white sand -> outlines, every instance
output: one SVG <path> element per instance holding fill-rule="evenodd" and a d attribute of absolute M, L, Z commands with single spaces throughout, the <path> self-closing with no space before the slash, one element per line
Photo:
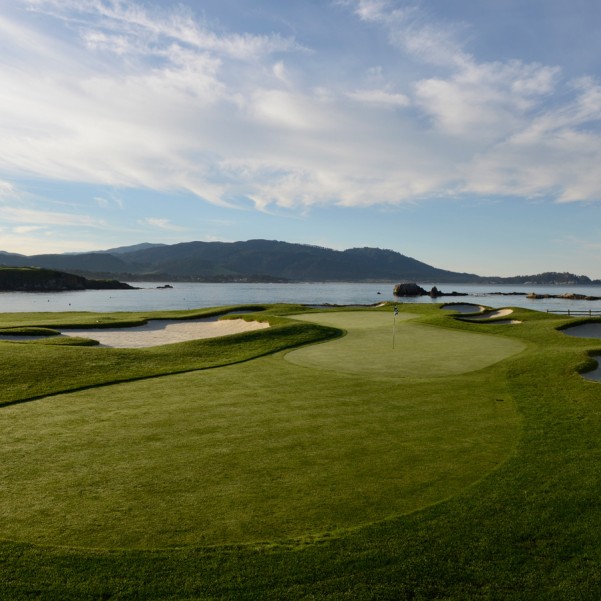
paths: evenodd
<path fill-rule="evenodd" d="M 584 338 L 601 338 L 601 323 L 597 322 L 592 322 L 578 325 L 567 328 L 562 330 L 565 334 L 572 336 Z"/>
<path fill-rule="evenodd" d="M 499 317 L 503 317 L 509 315 L 514 311 L 511 309 L 501 309 L 499 310 L 491 311 L 481 315 L 468 318 L 471 320 L 484 320 L 493 319 Z"/>
<path fill-rule="evenodd" d="M 62 331 L 63 335 L 88 338 L 98 341 L 101 346 L 116 348 L 138 348 L 155 346 L 191 340 L 218 337 L 270 327 L 267 322 L 247 321 L 240 319 L 219 320 L 214 318 L 199 320 L 152 320 L 141 326 L 123 328 L 71 329 Z"/>

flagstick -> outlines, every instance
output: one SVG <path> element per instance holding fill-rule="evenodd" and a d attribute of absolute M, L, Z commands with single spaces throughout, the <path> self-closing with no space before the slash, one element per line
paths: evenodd
<path fill-rule="evenodd" d="M 395 342 L 396 322 L 396 317 L 397 313 L 396 306 L 393 315 L 393 328 L 392 345 L 393 350 L 395 347 Z"/>

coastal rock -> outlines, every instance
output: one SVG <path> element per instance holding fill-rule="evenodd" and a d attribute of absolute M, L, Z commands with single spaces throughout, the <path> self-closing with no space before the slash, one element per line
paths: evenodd
<path fill-rule="evenodd" d="M 396 284 L 393 290 L 393 294 L 398 297 L 406 297 L 427 295 L 428 292 L 415 283 L 407 282 Z"/>
<path fill-rule="evenodd" d="M 428 292 L 417 284 L 410 282 L 404 282 L 396 285 L 393 290 L 393 294 L 398 297 L 404 297 L 423 296 L 427 295 L 434 299 L 442 296 L 466 296 L 467 293 L 452 292 L 450 293 L 442 292 L 435 286 Z"/>

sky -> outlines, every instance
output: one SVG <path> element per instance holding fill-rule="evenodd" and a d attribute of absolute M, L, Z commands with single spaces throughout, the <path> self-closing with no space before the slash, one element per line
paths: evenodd
<path fill-rule="evenodd" d="M 593 0 L 265 0 L 0 0 L 0 250 L 25 254 L 92 251 L 136 244 L 269 239 L 342 249 L 367 246 L 393 250 L 440 268 L 483 275 L 524 275 L 563 270 L 601 279 L 601 35 L 601 2 Z"/>

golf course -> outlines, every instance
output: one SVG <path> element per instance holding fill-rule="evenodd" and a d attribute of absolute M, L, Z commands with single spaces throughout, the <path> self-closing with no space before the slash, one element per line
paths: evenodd
<path fill-rule="evenodd" d="M 601 383 L 581 377 L 596 367 L 601 339 L 565 331 L 584 323 L 594 333 L 598 319 L 569 317 L 515 308 L 494 312 L 456 305 L 410 304 L 394 306 L 317 308 L 284 304 L 138 313 L 0 313 L 0 599 L 86 600 L 113 599 L 323 599 L 592 600 L 601 598 Z M 182 329 L 175 342 L 161 341 L 160 321 Z M 132 338 L 152 331 L 151 343 Z"/>

